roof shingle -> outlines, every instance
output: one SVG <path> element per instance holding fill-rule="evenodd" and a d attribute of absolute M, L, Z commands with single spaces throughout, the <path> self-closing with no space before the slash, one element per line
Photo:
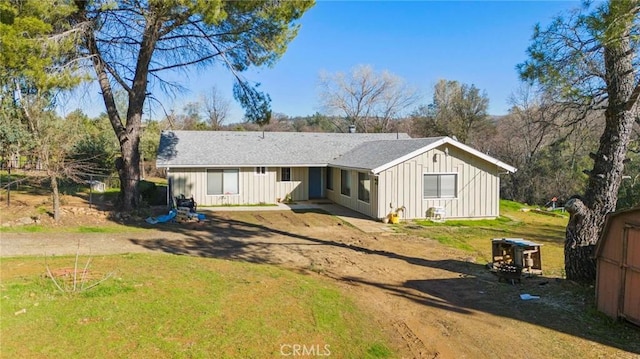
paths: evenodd
<path fill-rule="evenodd" d="M 390 133 L 378 134 L 354 133 L 271 132 L 239 131 L 165 131 L 161 135 L 157 161 L 157 167 L 195 167 L 218 166 L 324 166 L 366 142 L 384 140 L 392 142 L 409 139 L 408 135 L 404 133 Z"/>

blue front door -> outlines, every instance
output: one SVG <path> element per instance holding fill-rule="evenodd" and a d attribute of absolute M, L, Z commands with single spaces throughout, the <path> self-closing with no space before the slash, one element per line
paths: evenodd
<path fill-rule="evenodd" d="M 309 198 L 322 198 L 322 168 L 318 167 L 310 167 L 309 170 Z"/>

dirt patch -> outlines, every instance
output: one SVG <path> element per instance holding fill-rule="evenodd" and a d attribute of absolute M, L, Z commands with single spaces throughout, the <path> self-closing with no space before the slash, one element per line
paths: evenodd
<path fill-rule="evenodd" d="M 82 241 L 81 248 L 90 248 L 91 253 L 113 253 L 144 251 L 227 259 L 278 265 L 309 274 L 331 278 L 346 293 L 372 314 L 371 320 L 379 324 L 393 340 L 401 356 L 407 358 L 548 357 L 636 357 L 640 350 L 634 330 L 626 340 L 606 336 L 591 327 L 598 325 L 580 314 L 590 310 L 590 304 L 571 283 L 553 278 L 527 278 L 517 285 L 502 283 L 482 265 L 476 263 L 469 253 L 443 246 L 434 241 L 411 235 L 368 234 L 343 224 L 339 218 L 316 212 L 266 212 L 219 212 L 208 214 L 205 223 L 163 224 L 142 232 L 110 234 L 3 234 L 1 240 L 3 255 L 28 254 L 35 243 L 45 243 L 49 251 L 75 253 L 78 239 Z M 524 293 L 539 295 L 540 299 L 523 302 L 519 296 Z M 73 217 L 86 216 L 79 213 Z"/>

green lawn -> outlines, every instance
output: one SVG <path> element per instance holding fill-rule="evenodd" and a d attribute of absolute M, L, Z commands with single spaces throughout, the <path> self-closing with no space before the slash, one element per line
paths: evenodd
<path fill-rule="evenodd" d="M 563 247 L 566 225 L 568 221 L 568 214 L 556 213 L 552 215 L 531 211 L 522 211 L 528 207 L 515 202 L 502 200 L 500 206 L 500 217 L 494 220 L 447 220 L 443 222 L 434 222 L 426 220 L 404 223 L 396 227 L 397 231 L 410 233 L 433 239 L 443 244 L 473 253 L 481 264 L 491 262 L 491 238 L 522 238 L 543 244 L 542 249 L 542 263 L 545 276 L 564 276 L 564 251 Z"/>
<path fill-rule="evenodd" d="M 0 320 L 2 357 L 26 358 L 33 357 L 62 358 L 120 357 L 189 358 L 257 358 L 278 357 L 291 352 L 294 344 L 335 357 L 352 358 L 390 357 L 394 355 L 379 328 L 358 308 L 327 281 L 271 266 L 183 256 L 155 255 L 99 256 L 93 259 L 90 273 L 93 281 L 114 270 L 116 274 L 98 286 L 80 293 L 61 293 L 46 275 L 45 258 L 19 258 L 3 259 L 1 263 L 2 284 L 0 290 L 2 315 Z M 74 267 L 74 257 L 57 257 L 47 260 L 53 270 Z M 84 266 L 86 259 L 80 259 L 80 267 Z"/>
<path fill-rule="evenodd" d="M 57 226 L 37 225 L 29 225 L 9 227 L 0 227 L 0 233 L 137 233 L 149 230 L 143 227 L 136 227 L 113 223 L 102 225 L 85 226 L 81 225 Z"/>

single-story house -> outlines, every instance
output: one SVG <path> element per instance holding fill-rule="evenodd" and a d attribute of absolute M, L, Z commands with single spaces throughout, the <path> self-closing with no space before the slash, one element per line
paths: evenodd
<path fill-rule="evenodd" d="M 369 134 L 361 133 L 248 132 L 242 131 L 164 131 L 161 136 L 156 167 L 166 168 L 172 196 L 192 196 L 200 206 L 256 204 L 270 204 L 287 200 L 327 199 L 373 218 L 385 218 L 391 210 L 402 207 L 401 219 L 426 218 L 428 211 L 438 207 L 444 210 L 446 218 L 493 218 L 499 215 L 500 174 L 516 172 L 515 168 L 448 137 L 412 138 L 402 133 Z"/>

